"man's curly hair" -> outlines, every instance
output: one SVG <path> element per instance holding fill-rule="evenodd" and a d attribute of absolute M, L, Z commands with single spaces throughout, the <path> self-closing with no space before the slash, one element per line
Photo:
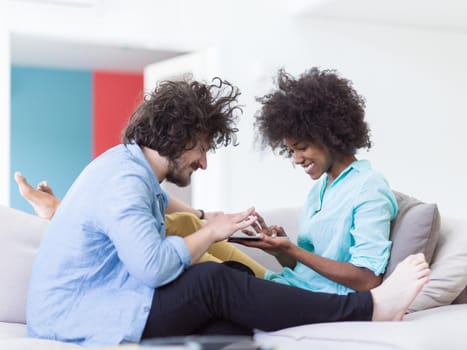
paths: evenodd
<path fill-rule="evenodd" d="M 354 155 L 359 148 L 370 148 L 371 144 L 368 125 L 364 120 L 365 101 L 354 89 L 350 80 L 339 77 L 335 70 L 321 70 L 315 67 L 300 75 L 297 80 L 282 69 L 278 71 L 277 82 L 277 90 L 256 99 L 262 104 L 262 108 L 256 115 L 255 125 L 263 147 L 270 146 L 274 150 L 279 149 L 279 154 L 291 156 L 283 140 L 288 138 L 303 142 L 317 142 L 326 147 L 333 155 Z"/>
<path fill-rule="evenodd" d="M 160 82 L 156 88 L 149 94 L 145 96 L 144 100 L 130 118 L 128 124 L 122 133 L 122 143 L 127 144 L 133 142 L 157 151 L 160 155 L 172 160 L 177 159 L 184 152 L 195 147 L 202 135 L 206 135 L 209 145 L 209 150 L 213 151 L 221 146 L 226 146 L 230 144 L 236 145 L 236 134 L 238 130 L 234 125 L 239 114 L 243 111 L 236 102 L 240 94 L 239 90 L 228 82 L 219 78 L 214 78 L 211 85 L 195 81 L 177 80 L 173 81 L 169 80 Z"/>

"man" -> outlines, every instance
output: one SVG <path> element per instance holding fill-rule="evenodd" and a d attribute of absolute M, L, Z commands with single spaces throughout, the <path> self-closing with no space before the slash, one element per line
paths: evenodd
<path fill-rule="evenodd" d="M 221 213 L 220 211 L 205 212 L 199 209 L 195 209 L 174 197 L 170 197 L 170 201 L 165 213 L 166 235 L 176 235 L 184 237 L 202 228 L 203 222 L 212 218 Z M 41 181 L 36 188 L 32 187 L 21 173 L 17 171 L 14 175 L 20 193 L 31 205 L 39 217 L 49 220 L 53 217 L 61 201 L 55 195 L 52 189 L 46 181 Z M 263 266 L 233 245 L 225 241 L 221 241 L 215 243 L 210 246 L 207 252 L 202 255 L 198 262 L 205 262 L 209 261 L 219 263 L 227 261 L 239 262 L 244 265 L 255 274 L 256 277 L 263 278 L 266 270 Z"/>
<path fill-rule="evenodd" d="M 346 320 L 399 320 L 428 279 L 429 269 L 422 255 L 408 257 L 384 284 L 370 291 L 343 296 L 315 293 L 263 280 L 225 265 L 207 262 L 193 266 L 212 244 L 226 239 L 235 231 L 244 229 L 255 222 L 254 207 L 235 214 L 219 213 L 197 231 L 185 237 L 167 236 L 163 215 L 170 204 L 168 196 L 160 187 L 160 182 L 167 180 L 181 186 L 189 184 L 192 172 L 207 168 L 206 151 L 235 142 L 235 115 L 239 109 L 236 103 L 239 91 L 227 82 L 218 79 L 212 84 L 181 81 L 163 81 L 134 112 L 123 134 L 123 144 L 112 148 L 90 163 L 74 182 L 52 218 L 39 250 L 32 272 L 27 307 L 27 323 L 29 336 L 65 341 L 90 346 L 135 342 L 146 338 L 195 334 L 251 334 L 252 329 L 274 330 L 307 323 Z"/>

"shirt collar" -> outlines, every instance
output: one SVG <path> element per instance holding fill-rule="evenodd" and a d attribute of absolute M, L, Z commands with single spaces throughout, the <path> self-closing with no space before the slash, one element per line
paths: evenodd
<path fill-rule="evenodd" d="M 159 191 L 157 192 L 162 192 L 160 185 L 159 180 L 153 170 L 145 156 L 140 146 L 133 141 L 132 142 L 124 145 L 133 156 L 137 159 L 140 164 L 144 166 L 150 175 L 151 182 L 153 182 L 153 186 Z"/>
<path fill-rule="evenodd" d="M 334 181 L 330 186 L 334 186 L 339 182 L 349 173 L 353 170 L 360 172 L 364 170 L 372 169 L 370 164 L 369 161 L 365 160 L 357 160 L 353 162 L 345 169 L 344 169 Z M 325 183 L 327 183 L 328 179 L 328 175 L 326 173 L 326 179 Z"/>

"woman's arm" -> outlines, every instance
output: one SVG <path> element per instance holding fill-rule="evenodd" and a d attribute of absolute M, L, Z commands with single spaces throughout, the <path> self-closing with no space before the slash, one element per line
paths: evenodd
<path fill-rule="evenodd" d="M 374 272 L 369 269 L 357 266 L 347 262 L 342 262 L 322 257 L 299 247 L 288 239 L 286 233 L 282 227 L 276 225 L 268 226 L 260 214 L 254 213 L 258 218 L 257 222 L 252 226 L 257 233 L 263 233 L 262 239 L 257 241 L 244 241 L 240 240 L 235 242 L 242 244 L 246 246 L 259 248 L 272 255 L 278 260 L 281 265 L 285 267 L 294 268 L 297 261 L 309 267 L 318 273 L 327 278 L 357 291 L 361 291 L 368 290 L 377 286 L 382 282 L 382 275 L 376 276 Z M 253 232 L 244 229 L 245 233 L 253 234 Z"/>
<path fill-rule="evenodd" d="M 376 276 L 373 271 L 363 267 L 359 267 L 347 262 L 340 262 L 322 257 L 313 253 L 311 253 L 295 245 L 289 245 L 283 253 L 291 258 L 304 264 L 323 276 L 329 279 L 346 286 L 357 291 L 362 291 L 369 290 L 379 285 L 382 281 L 382 275 Z"/>
<path fill-rule="evenodd" d="M 285 236 L 280 235 L 273 237 L 263 233 L 262 239 L 257 241 L 249 240 L 234 240 L 234 242 L 247 246 L 261 249 L 276 257 L 276 258 L 282 266 L 291 268 L 295 267 L 297 261 L 309 267 L 318 273 L 327 278 L 357 291 L 363 291 L 371 289 L 379 285 L 382 281 L 382 275 L 377 276 L 370 270 L 366 268 L 356 266 L 350 263 L 337 261 L 322 257 L 307 251 L 299 247 L 293 243 Z"/>

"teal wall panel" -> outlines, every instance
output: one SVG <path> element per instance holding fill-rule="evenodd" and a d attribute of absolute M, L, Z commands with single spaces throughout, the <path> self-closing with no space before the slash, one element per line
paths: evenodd
<path fill-rule="evenodd" d="M 74 180 L 79 174 L 86 164 L 90 162 L 92 155 L 92 71 L 54 69 L 34 67 L 13 66 L 11 74 L 11 188 L 10 203 L 11 207 L 33 213 L 31 207 L 19 194 L 13 177 L 14 171 L 19 170 L 34 187 L 41 180 L 47 180 L 57 196 L 62 198 Z"/>

